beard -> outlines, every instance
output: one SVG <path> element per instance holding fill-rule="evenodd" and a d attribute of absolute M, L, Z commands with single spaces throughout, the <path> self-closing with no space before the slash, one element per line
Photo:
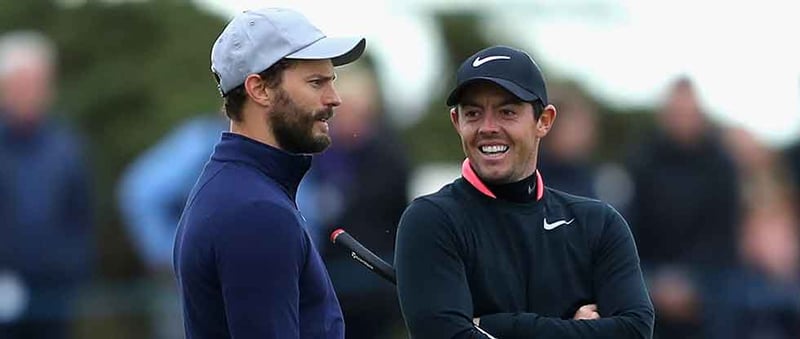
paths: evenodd
<path fill-rule="evenodd" d="M 279 88 L 276 95 L 275 108 L 269 116 L 269 119 L 273 134 L 280 148 L 290 153 L 303 154 L 319 153 L 326 149 L 331 143 L 331 139 L 329 135 L 323 134 L 315 136 L 313 130 L 315 122 L 321 119 L 330 119 L 333 115 L 333 108 L 329 107 L 314 111 L 308 111 L 303 109 L 290 98 L 287 92 Z"/>

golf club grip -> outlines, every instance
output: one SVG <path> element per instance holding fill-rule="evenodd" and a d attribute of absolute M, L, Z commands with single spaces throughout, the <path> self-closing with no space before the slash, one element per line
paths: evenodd
<path fill-rule="evenodd" d="M 379 257 L 366 248 L 350 235 L 342 229 L 336 229 L 331 235 L 331 242 L 336 245 L 340 245 L 350 251 L 350 256 L 372 271 L 376 273 L 393 284 L 396 284 L 395 272 L 392 266 L 387 263 Z"/>

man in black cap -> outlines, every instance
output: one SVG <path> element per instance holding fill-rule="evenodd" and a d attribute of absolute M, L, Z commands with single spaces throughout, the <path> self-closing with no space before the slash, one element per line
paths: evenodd
<path fill-rule="evenodd" d="M 643 280 L 636 248 L 627 223 L 613 207 L 599 201 L 571 195 L 545 187 L 537 169 L 537 157 L 540 140 L 547 135 L 556 117 L 556 108 L 549 104 L 544 79 L 539 68 L 525 51 L 497 45 L 478 52 L 463 63 L 457 72 L 457 85 L 447 100 L 453 125 L 461 138 L 466 158 L 462 167 L 462 176 L 436 193 L 418 198 L 405 210 L 399 225 L 395 256 L 400 304 L 411 336 L 415 338 L 491 338 L 487 333 L 499 338 L 652 338 L 654 311 Z"/>

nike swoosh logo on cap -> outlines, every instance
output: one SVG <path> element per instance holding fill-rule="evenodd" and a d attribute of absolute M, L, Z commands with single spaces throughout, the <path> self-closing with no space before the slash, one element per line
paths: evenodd
<path fill-rule="evenodd" d="M 473 60 L 472 66 L 477 68 L 478 67 L 488 62 L 496 60 L 511 59 L 511 57 L 509 56 L 489 56 L 482 59 L 479 55 L 474 61 Z"/>
<path fill-rule="evenodd" d="M 549 231 L 554 229 L 562 225 L 566 225 L 571 224 L 574 220 L 574 218 L 569 220 L 570 221 L 560 220 L 552 223 L 548 223 L 545 217 L 544 219 L 544 229 Z"/>

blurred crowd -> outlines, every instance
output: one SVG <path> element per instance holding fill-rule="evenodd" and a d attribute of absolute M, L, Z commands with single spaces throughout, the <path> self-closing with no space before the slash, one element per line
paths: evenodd
<path fill-rule="evenodd" d="M 540 169 L 548 186 L 576 194 L 591 196 L 614 204 L 628 220 L 636 240 L 645 277 L 656 311 L 655 338 L 796 338 L 800 333 L 800 239 L 797 217 L 800 182 L 800 146 L 793 146 L 785 150 L 774 150 L 761 143 L 743 127 L 723 126 L 710 120 L 692 82 L 689 78 L 678 78 L 671 84 L 654 116 L 654 129 L 626 146 L 621 159 L 599 159 L 593 151 L 599 141 L 599 115 L 591 100 L 573 88 L 555 88 L 554 103 L 559 109 L 558 119 L 551 133 L 543 142 Z"/>
<path fill-rule="evenodd" d="M 604 158 L 595 151 L 605 136 L 598 102 L 575 84 L 553 84 L 550 95 L 559 113 L 554 129 L 544 141 L 539 167 L 547 186 L 608 201 L 624 214 L 633 231 L 656 312 L 656 338 L 796 338 L 800 332 L 800 239 L 798 217 L 800 197 L 800 144 L 781 151 L 765 146 L 742 127 L 719 125 L 710 119 L 690 78 L 675 79 L 652 118 L 654 129 L 626 145 L 620 158 Z M 82 136 L 53 104 L 58 52 L 45 35 L 28 31 L 7 33 L 0 37 L 0 338 L 73 338 L 75 317 L 87 306 L 79 296 L 101 279 L 94 264 L 102 254 L 95 249 L 98 242 L 91 209 L 93 199 L 115 200 L 129 239 L 150 283 L 143 300 L 151 338 L 175 338 L 183 335 L 171 261 L 174 232 L 184 201 L 227 122 L 219 112 L 205 112 L 180 124 L 131 162 L 119 177 L 115 197 L 93 197 L 92 170 Z M 341 226 L 390 263 L 398 219 L 411 198 L 409 184 L 415 169 L 402 137 L 388 119 L 374 64 L 368 60 L 340 69 L 336 85 L 343 102 L 332 125 L 333 146 L 315 159 L 298 195 L 298 204 L 329 270 L 345 315 L 348 338 L 401 338 L 406 336 L 393 286 L 354 263 L 345 252 L 329 244 L 328 233 Z"/>

